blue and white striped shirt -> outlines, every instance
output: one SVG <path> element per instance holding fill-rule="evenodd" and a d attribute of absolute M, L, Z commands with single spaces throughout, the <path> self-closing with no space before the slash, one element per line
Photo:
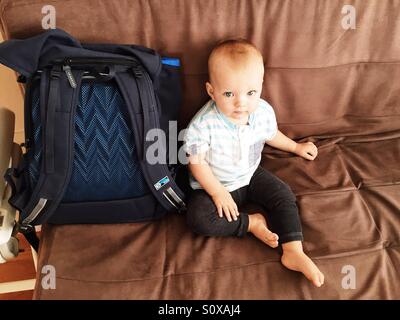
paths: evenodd
<path fill-rule="evenodd" d="M 263 149 L 265 141 L 273 139 L 277 132 L 277 124 L 273 108 L 264 100 L 260 99 L 259 105 L 254 112 L 250 114 L 248 124 L 244 125 L 237 125 L 230 121 L 217 107 L 213 100 L 208 101 L 197 113 L 190 122 L 184 136 L 184 150 L 189 155 L 193 155 L 205 153 L 205 158 L 215 176 L 223 185 L 230 192 L 249 184 L 251 178 L 258 166 L 261 160 L 261 153 Z M 193 189 L 202 189 L 201 186 L 190 173 L 190 184 Z"/>

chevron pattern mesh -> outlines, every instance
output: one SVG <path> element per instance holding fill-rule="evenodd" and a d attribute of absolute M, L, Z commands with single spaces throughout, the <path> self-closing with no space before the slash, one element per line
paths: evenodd
<path fill-rule="evenodd" d="M 114 82 L 101 83 L 83 82 L 81 89 L 79 101 L 75 116 L 75 148 L 72 175 L 62 202 L 102 201 L 124 199 L 143 196 L 149 192 L 137 159 L 133 133 L 128 124 L 129 122 L 125 104 L 117 87 Z M 35 160 L 31 163 L 29 172 L 33 183 L 37 182 L 41 155 L 41 138 L 40 133 L 41 129 L 39 107 L 39 99 L 35 97 L 32 104 L 32 115 L 34 126 L 35 151 L 34 156 Z"/>

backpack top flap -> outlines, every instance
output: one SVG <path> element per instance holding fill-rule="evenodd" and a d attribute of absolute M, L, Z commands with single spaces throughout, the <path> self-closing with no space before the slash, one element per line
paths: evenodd
<path fill-rule="evenodd" d="M 146 69 L 153 81 L 157 77 L 161 70 L 161 58 L 155 51 L 141 46 L 117 44 L 83 44 L 61 29 L 51 29 L 40 34 L 30 38 L 24 39 L 14 39 L 8 40 L 0 44 L 0 62 L 27 77 L 32 76 L 36 71 L 50 64 L 55 60 L 63 59 L 67 57 L 104 58 L 121 58 L 126 59 L 139 60 Z"/>

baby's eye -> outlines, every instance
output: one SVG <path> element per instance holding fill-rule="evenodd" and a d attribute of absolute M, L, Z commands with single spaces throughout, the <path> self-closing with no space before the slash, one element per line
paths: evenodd
<path fill-rule="evenodd" d="M 249 96 L 255 95 L 257 91 L 256 90 L 252 90 L 247 93 Z"/>
<path fill-rule="evenodd" d="M 233 93 L 231 92 L 224 92 L 223 95 L 227 97 L 232 97 L 233 95 Z"/>

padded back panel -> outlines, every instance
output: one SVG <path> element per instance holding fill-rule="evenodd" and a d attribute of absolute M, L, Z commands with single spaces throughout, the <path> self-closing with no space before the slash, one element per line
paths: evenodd
<path fill-rule="evenodd" d="M 74 135 L 75 147 L 72 176 L 62 202 L 97 201 L 103 201 L 133 198 L 142 196 L 149 192 L 142 173 L 137 157 L 133 134 L 129 124 L 129 120 L 125 104 L 118 89 L 113 81 L 105 83 L 95 83 L 83 82 L 78 104 L 75 115 L 75 131 Z M 42 129 L 39 107 L 39 97 L 37 87 L 35 87 L 32 97 L 32 114 L 34 145 L 33 154 L 35 161 L 31 162 L 29 169 L 31 183 L 33 187 L 37 182 L 40 168 L 42 153 L 41 133 Z"/>

